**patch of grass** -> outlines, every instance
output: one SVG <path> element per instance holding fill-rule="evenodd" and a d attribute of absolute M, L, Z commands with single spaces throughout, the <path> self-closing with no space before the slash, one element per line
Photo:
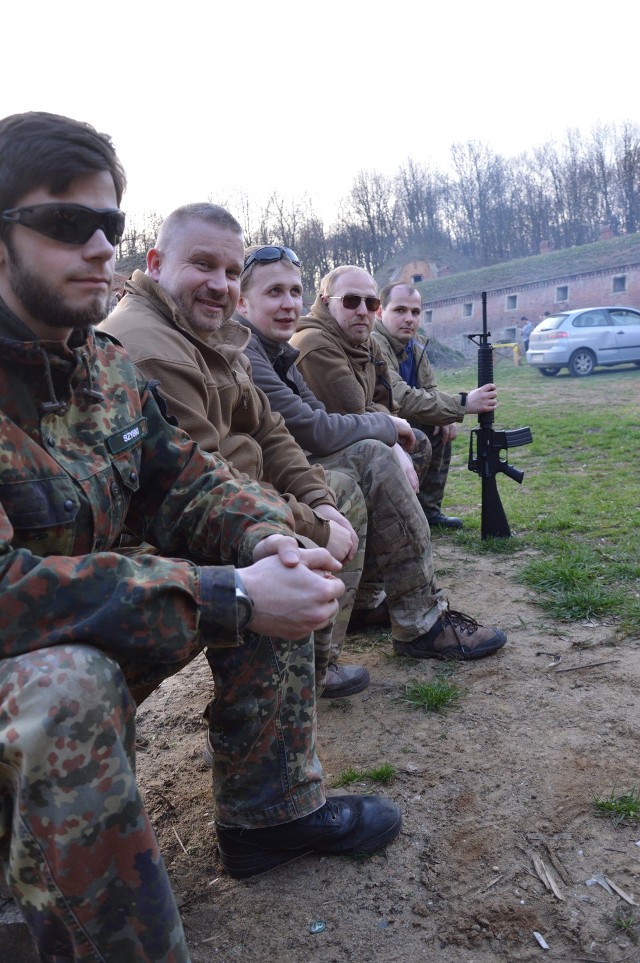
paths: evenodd
<path fill-rule="evenodd" d="M 346 652 L 360 653 L 373 651 L 380 645 L 389 643 L 391 640 L 391 636 L 389 632 L 381 633 L 379 629 L 374 627 L 349 635 L 344 648 Z"/>
<path fill-rule="evenodd" d="M 607 615 L 617 615 L 625 604 L 625 593 L 623 588 L 609 585 L 611 564 L 598 550 L 588 545 L 576 544 L 569 547 L 557 548 L 554 557 L 534 560 L 524 567 L 517 578 L 525 584 L 536 590 L 544 608 L 558 619 L 569 621 Z"/>
<path fill-rule="evenodd" d="M 626 912 L 621 912 L 614 918 L 614 924 L 615 928 L 629 938 L 634 945 L 637 945 L 639 940 L 637 930 L 638 922 L 632 911 Z"/>
<path fill-rule="evenodd" d="M 329 709 L 338 711 L 344 714 L 349 713 L 353 711 L 353 703 L 343 697 L 339 699 L 333 699 L 328 702 L 328 707 Z"/>
<path fill-rule="evenodd" d="M 495 428 L 531 427 L 533 443 L 506 453 L 508 462 L 526 473 L 521 486 L 499 474 L 498 487 L 513 538 L 480 540 L 481 479 L 467 469 L 468 443 L 463 436 L 454 442 L 444 510 L 464 518 L 464 530 L 444 536 L 478 554 L 513 557 L 513 578 L 518 576 L 522 551 L 541 554 L 522 569 L 522 581 L 533 590 L 530 599 L 559 620 L 614 619 L 618 638 L 639 640 L 640 510 L 637 483 L 637 451 L 640 434 L 637 412 L 640 401 L 640 372 L 636 369 L 600 372 L 589 378 L 542 379 L 532 367 L 499 363 L 494 376 L 500 393 Z M 474 368 L 438 373 L 438 386 L 443 391 L 458 392 L 461 385 L 474 383 Z M 476 424 L 470 416 L 464 422 L 465 433 Z"/>
<path fill-rule="evenodd" d="M 625 606 L 620 617 L 619 628 L 620 634 L 624 637 L 638 639 L 640 634 L 640 598 L 632 601 Z"/>
<path fill-rule="evenodd" d="M 408 683 L 404 695 L 399 699 L 413 709 L 431 712 L 440 712 L 454 705 L 460 697 L 461 689 L 441 672 L 429 681 L 414 679 Z"/>
<path fill-rule="evenodd" d="M 634 786 L 628 793 L 616 795 L 613 790 L 608 798 L 595 797 L 593 803 L 597 814 L 603 817 L 611 818 L 615 826 L 621 825 L 626 820 L 636 821 L 640 816 L 640 794 Z"/>
<path fill-rule="evenodd" d="M 395 767 L 388 763 L 384 763 L 379 766 L 364 770 L 357 770 L 352 768 L 342 771 L 332 784 L 333 788 L 345 787 L 357 782 L 368 781 L 383 785 L 389 785 L 395 780 L 396 772 Z"/>

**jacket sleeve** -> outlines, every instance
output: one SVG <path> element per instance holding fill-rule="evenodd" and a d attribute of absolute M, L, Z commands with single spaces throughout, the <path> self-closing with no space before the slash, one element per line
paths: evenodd
<path fill-rule="evenodd" d="M 239 483 L 217 458 L 203 454 L 183 432 L 167 424 L 150 392 L 144 391 L 142 411 L 148 430 L 135 454 L 141 470 L 126 522 L 128 527 L 158 546 L 165 556 L 145 555 L 131 558 L 110 550 L 75 556 L 53 554 L 43 558 L 16 544 L 16 535 L 3 503 L 0 507 L 0 657 L 8 657 L 54 645 L 78 642 L 93 645 L 121 660 L 141 658 L 172 664 L 183 662 L 205 646 L 238 644 L 233 566 L 251 564 L 254 546 L 263 538 L 275 533 L 292 534 L 293 518 L 284 502 L 255 483 Z"/>
<path fill-rule="evenodd" d="M 359 415 L 332 413 L 327 412 L 323 403 L 317 399 L 304 380 L 296 365 L 292 365 L 288 372 L 289 379 L 296 385 L 298 393 L 282 381 L 274 369 L 266 353 L 254 335 L 245 352 L 251 363 L 253 381 L 268 397 L 272 410 L 277 411 L 282 415 L 289 431 L 303 449 L 314 457 L 321 457 L 332 454 L 363 439 L 373 438 L 391 446 L 397 442 L 397 431 L 391 419 L 384 413 L 366 413 Z"/>
<path fill-rule="evenodd" d="M 335 496 L 328 486 L 322 468 L 310 466 L 307 458 L 287 430 L 280 416 L 273 414 L 263 396 L 255 400 L 260 411 L 260 431 L 252 437 L 262 450 L 264 468 L 263 477 L 288 503 L 293 514 L 296 532 L 312 540 L 322 548 L 328 543 L 330 532 L 329 522 L 315 514 L 311 506 L 322 504 L 335 505 Z M 139 361 L 137 366 L 147 377 L 159 380 L 160 390 L 170 412 L 183 430 L 207 452 L 220 455 L 221 438 L 209 405 L 209 376 L 206 370 L 201 370 L 189 355 L 185 355 L 184 363 L 179 364 L 154 357 Z M 229 470 L 238 480 L 247 477 L 233 467 Z"/>
<path fill-rule="evenodd" d="M 263 476 L 287 501 L 294 515 L 296 532 L 311 539 L 321 546 L 326 546 L 331 531 L 328 521 L 315 514 L 313 508 L 322 505 L 336 506 L 335 496 L 328 484 L 324 470 L 320 465 L 311 465 L 301 447 L 289 431 L 281 414 L 272 410 L 267 396 L 253 383 L 259 415 L 259 429 L 252 435 L 262 451 L 263 463 Z M 244 355 L 242 359 L 251 378 L 251 368 L 249 360 Z"/>
<path fill-rule="evenodd" d="M 437 390 L 432 367 L 425 351 L 421 351 L 419 358 L 418 377 L 421 387 L 413 388 L 402 379 L 399 373 L 399 362 L 388 339 L 374 333 L 373 336 L 387 364 L 394 399 L 399 409 L 398 414 L 413 424 L 438 425 L 446 425 L 463 420 L 465 409 L 456 397 Z"/>

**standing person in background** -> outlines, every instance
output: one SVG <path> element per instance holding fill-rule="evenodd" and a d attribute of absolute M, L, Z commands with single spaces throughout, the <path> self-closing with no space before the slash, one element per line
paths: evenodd
<path fill-rule="evenodd" d="M 442 503 L 450 465 L 452 442 L 458 434 L 458 424 L 465 415 L 495 410 L 497 402 L 497 391 L 494 384 L 488 384 L 470 391 L 452 395 L 438 390 L 434 373 L 427 354 L 428 340 L 417 338 L 421 312 L 421 295 L 414 286 L 403 283 L 390 283 L 380 290 L 380 305 L 372 335 L 379 347 L 389 369 L 394 399 L 398 406 L 398 413 L 414 426 L 425 432 L 431 443 L 432 455 L 428 470 L 421 479 L 417 495 L 430 526 L 456 529 L 462 527 L 462 519 L 442 513 Z"/>
<path fill-rule="evenodd" d="M 521 331 L 521 337 L 523 342 L 525 355 L 529 348 L 529 341 L 530 335 L 534 328 L 534 324 L 530 321 L 527 320 L 526 316 L 523 316 L 520 320 L 525 323 Z"/>

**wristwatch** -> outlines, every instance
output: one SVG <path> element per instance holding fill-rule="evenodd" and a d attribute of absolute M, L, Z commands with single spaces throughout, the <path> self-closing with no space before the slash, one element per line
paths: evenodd
<path fill-rule="evenodd" d="M 236 599 L 238 629 L 238 633 L 242 634 L 252 619 L 254 607 L 253 601 L 247 592 L 237 569 L 235 573 Z"/>

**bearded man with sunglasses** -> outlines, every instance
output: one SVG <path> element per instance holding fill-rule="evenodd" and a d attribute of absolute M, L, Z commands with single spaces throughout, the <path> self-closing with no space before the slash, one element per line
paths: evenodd
<path fill-rule="evenodd" d="M 373 604 L 380 582 L 384 589 L 396 652 L 418 658 L 443 657 L 474 659 L 494 653 L 507 642 L 502 630 L 478 625 L 474 619 L 449 609 L 448 601 L 435 585 L 429 528 L 413 489 L 394 452 L 394 444 L 375 435 L 375 421 L 390 411 L 382 401 L 364 405 L 365 393 L 376 389 L 363 371 L 359 381 L 351 369 L 342 328 L 365 341 L 379 303 L 374 280 L 358 268 L 341 269 L 332 276 L 343 279 L 343 291 L 333 289 L 345 311 L 331 328 L 332 315 L 322 312 L 322 323 L 330 327 L 325 338 L 322 328 L 308 326 L 319 352 L 327 361 L 323 379 L 315 379 L 316 390 L 324 396 L 324 405 L 306 382 L 298 368 L 299 351 L 291 346 L 302 309 L 302 285 L 299 265 L 281 248 L 279 258 L 263 262 L 252 258 L 251 248 L 241 277 L 238 316 L 254 333 L 246 352 L 251 360 L 253 376 L 303 448 L 325 468 L 337 469 L 351 476 L 362 490 L 368 510 L 367 546 L 363 579 L 366 593 L 362 601 Z M 335 397 L 359 407 L 359 413 L 343 413 L 336 410 Z M 332 286 L 322 284 L 327 300 L 332 293 Z M 363 352 L 364 363 L 371 364 L 367 351 Z"/>
<path fill-rule="evenodd" d="M 169 424 L 153 385 L 136 370 L 121 346 L 92 327 L 106 313 L 124 216 L 119 207 L 126 180 L 110 139 L 86 124 L 48 113 L 27 113 L 0 120 L 0 853 L 8 883 L 35 938 L 41 960 L 102 960 L 108 963 L 188 963 L 189 955 L 179 915 L 159 849 L 135 781 L 135 704 L 130 691 L 144 677 L 161 681 L 208 647 L 216 650 L 214 774 L 214 806 L 221 859 L 232 875 L 249 877 L 313 851 L 350 853 L 379 849 L 399 833 L 401 814 L 391 801 L 353 796 L 325 800 L 322 771 L 315 752 L 315 709 L 312 648 L 308 641 L 278 642 L 323 626 L 335 616 L 343 589 L 335 559 L 324 549 L 302 550 L 293 536 L 293 515 L 280 497 L 245 478 L 240 482 L 220 458 L 202 452 L 184 432 Z M 162 555 L 129 556 L 117 550 L 124 529 L 157 545 Z"/>

